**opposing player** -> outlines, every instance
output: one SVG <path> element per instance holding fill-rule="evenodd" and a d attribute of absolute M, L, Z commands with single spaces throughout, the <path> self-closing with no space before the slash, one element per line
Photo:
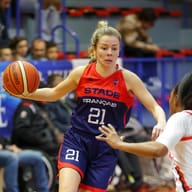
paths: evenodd
<path fill-rule="evenodd" d="M 164 112 L 147 90 L 138 76 L 128 70 L 119 67 L 116 62 L 119 55 L 121 37 L 118 31 L 112 27 L 108 26 L 107 22 L 99 22 L 98 27 L 93 34 L 91 39 L 91 43 L 89 51 L 91 59 L 90 63 L 84 66 L 78 67 L 72 70 L 68 77 L 55 87 L 39 89 L 25 97 L 33 100 L 50 101 L 54 101 L 71 91 L 76 90 L 77 100 L 77 106 L 74 111 L 71 119 L 72 127 L 65 134 L 64 142 L 60 147 L 58 164 L 59 170 L 59 192 L 76 192 L 80 187 L 80 191 L 92 191 L 105 192 L 117 161 L 118 151 L 113 149 L 104 142 L 96 141 L 95 136 L 99 134 L 98 127 L 103 124 L 112 123 L 118 129 L 124 127 L 127 122 L 126 116 L 132 106 L 134 94 L 153 115 L 157 122 L 154 128 L 152 137 L 155 138 L 164 126 L 166 121 Z"/>
<path fill-rule="evenodd" d="M 121 141 L 114 128 L 110 124 L 109 127 L 104 126 L 99 129 L 106 137 L 104 138 L 98 137 L 96 138 L 100 140 L 105 141 L 114 148 L 137 155 L 149 157 L 160 157 L 165 155 L 169 152 L 170 159 L 172 160 L 173 172 L 175 177 L 176 187 L 176 192 L 188 192 L 192 191 L 192 162 L 191 160 L 192 154 L 192 107 L 192 73 L 188 73 L 176 87 L 172 90 L 170 100 L 170 113 L 173 114 L 169 119 L 165 128 L 161 135 L 157 139 L 156 141 L 140 143 L 126 143 Z"/>

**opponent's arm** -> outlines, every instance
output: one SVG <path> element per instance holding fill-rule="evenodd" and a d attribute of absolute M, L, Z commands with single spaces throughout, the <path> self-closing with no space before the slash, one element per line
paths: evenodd
<path fill-rule="evenodd" d="M 164 145 L 158 142 L 154 141 L 137 143 L 131 143 L 123 142 L 117 134 L 117 133 L 113 126 L 109 124 L 108 126 L 102 125 L 99 129 L 103 136 L 96 136 L 97 141 L 98 140 L 107 142 L 111 147 L 122 151 L 131 153 L 140 156 L 157 158 L 155 157 L 161 157 L 166 155 L 168 151 L 168 148 Z"/>

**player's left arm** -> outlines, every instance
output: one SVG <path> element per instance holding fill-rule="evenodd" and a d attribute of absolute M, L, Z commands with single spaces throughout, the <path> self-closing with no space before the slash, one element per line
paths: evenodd
<path fill-rule="evenodd" d="M 163 129 L 166 123 L 166 116 L 164 111 L 160 105 L 158 104 L 154 98 L 147 89 L 144 84 L 139 77 L 135 74 L 127 70 L 123 70 L 125 71 L 123 72 L 126 83 L 127 89 L 133 93 L 140 101 L 145 107 L 148 111 L 150 111 L 157 122 L 157 123 L 154 127 L 152 133 L 152 139 L 155 140 Z"/>

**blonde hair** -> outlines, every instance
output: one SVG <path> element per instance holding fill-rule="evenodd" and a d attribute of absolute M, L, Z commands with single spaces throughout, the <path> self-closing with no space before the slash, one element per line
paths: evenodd
<path fill-rule="evenodd" d="M 88 48 L 89 57 L 91 58 L 91 61 L 95 61 L 96 59 L 95 53 L 94 51 L 100 38 L 105 35 L 114 36 L 118 38 L 120 43 L 121 39 L 121 34 L 114 28 L 109 26 L 107 21 L 99 21 L 97 25 L 97 28 L 93 34 L 91 38 L 89 50 Z"/>

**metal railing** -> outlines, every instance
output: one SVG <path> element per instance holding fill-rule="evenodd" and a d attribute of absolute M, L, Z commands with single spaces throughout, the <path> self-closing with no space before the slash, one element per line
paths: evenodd
<path fill-rule="evenodd" d="M 62 37 L 62 48 L 64 55 L 66 52 L 66 33 L 67 33 L 74 39 L 75 47 L 75 55 L 78 59 L 80 55 L 80 51 L 79 38 L 78 34 L 69 27 L 66 23 L 66 14 L 65 9 L 62 9 L 61 20 L 62 20 L 62 24 L 54 27 L 51 32 L 51 40 L 54 40 L 55 38 L 55 31 L 59 29 L 62 29 L 63 32 Z M 34 10 L 34 15 L 38 16 L 37 17 L 36 19 L 37 23 L 37 36 L 40 38 L 42 38 L 42 21 L 42 0 L 38 0 L 38 8 L 37 13 L 36 15 L 36 10 Z M 20 0 L 17 0 L 16 3 L 15 10 L 16 14 L 15 23 L 16 35 L 19 36 L 21 32 L 21 13 L 20 4 Z M 11 12 L 13 8 L 14 7 L 10 7 L 7 11 L 7 27 L 10 28 L 12 27 L 11 16 Z M 65 0 L 61 0 L 62 2 L 62 7 L 66 7 L 65 4 Z"/>
<path fill-rule="evenodd" d="M 124 58 L 123 61 L 123 66 L 128 69 L 134 72 L 142 79 L 143 75 L 143 69 L 145 68 L 145 64 L 147 64 L 151 63 L 152 66 L 155 62 L 157 65 L 157 75 L 159 82 L 155 84 L 155 79 L 153 79 L 149 83 L 145 82 L 146 85 L 149 90 L 162 107 L 164 108 L 167 114 L 168 117 L 169 115 L 169 109 L 168 102 L 170 91 L 176 84 L 176 83 L 180 81 L 185 74 L 191 71 L 192 71 L 192 57 L 185 57 L 179 58 L 169 57 L 165 57 L 163 58 Z M 136 115 L 140 122 L 144 124 L 151 124 L 150 117 L 146 122 L 145 115 L 145 110 L 144 108 L 138 100 L 136 100 L 136 104 L 134 108 L 134 115 Z"/>

